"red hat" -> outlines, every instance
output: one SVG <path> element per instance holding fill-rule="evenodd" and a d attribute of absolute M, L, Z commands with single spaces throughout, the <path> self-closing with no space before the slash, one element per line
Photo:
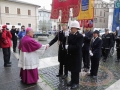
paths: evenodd
<path fill-rule="evenodd" d="M 2 28 L 7 28 L 7 25 L 3 25 Z"/>

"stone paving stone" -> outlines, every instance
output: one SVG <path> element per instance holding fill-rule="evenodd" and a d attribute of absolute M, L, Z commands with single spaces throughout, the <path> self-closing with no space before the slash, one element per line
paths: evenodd
<path fill-rule="evenodd" d="M 41 90 L 41 89 L 38 85 L 27 89 L 24 90 Z"/>
<path fill-rule="evenodd" d="M 105 63 L 101 61 L 100 62 L 100 66 L 97 80 L 95 80 L 91 78 L 86 75 L 84 76 L 80 76 L 80 85 L 78 89 L 79 90 L 104 90 L 112 84 L 119 79 L 120 79 L 120 67 L 119 63 L 116 63 L 115 60 L 116 57 L 115 56 L 113 57 L 109 57 L 109 58 L 106 63 Z M 69 76 L 67 80 L 68 81 L 61 80 L 61 78 L 57 78 L 56 75 L 58 71 L 59 66 L 54 66 L 52 67 L 40 69 L 40 76 L 42 76 L 42 77 L 48 84 L 49 85 L 54 89 L 52 90 L 67 90 L 66 87 L 67 89 L 66 84 L 69 80 L 70 82 L 70 74 L 69 72 Z"/>
<path fill-rule="evenodd" d="M 0 90 L 42 90 L 37 84 L 33 85 L 28 85 L 21 83 L 21 81 L 19 75 L 20 68 L 18 68 L 18 61 L 12 53 L 11 56 L 12 67 L 6 68 L 3 66 L 4 62 L 3 61 L 2 51 L 0 49 Z"/>

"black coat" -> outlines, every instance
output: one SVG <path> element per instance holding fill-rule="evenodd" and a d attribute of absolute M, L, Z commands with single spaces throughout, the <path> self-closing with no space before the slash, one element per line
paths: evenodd
<path fill-rule="evenodd" d="M 63 31 L 60 31 L 55 37 L 52 41 L 50 41 L 49 45 L 51 46 L 52 45 L 56 42 L 58 41 L 59 45 L 58 56 L 58 61 L 63 64 L 67 63 L 66 62 L 66 51 L 65 47 L 66 37 L 64 35 Z"/>
<path fill-rule="evenodd" d="M 11 29 L 12 39 L 13 40 L 17 40 L 17 35 L 16 37 L 17 33 L 16 29 Z M 16 34 L 16 35 L 15 36 L 15 34 Z"/>
<path fill-rule="evenodd" d="M 114 47 L 115 43 L 116 38 L 115 40 L 115 34 L 114 33 L 110 33 L 112 41 L 112 47 Z"/>
<path fill-rule="evenodd" d="M 105 35 L 104 33 L 102 36 L 102 40 L 103 44 L 102 42 L 102 48 L 109 49 L 111 48 L 113 43 L 112 38 L 110 34 Z"/>
<path fill-rule="evenodd" d="M 98 39 L 97 37 L 93 43 L 93 38 L 91 41 L 91 47 L 90 45 L 91 49 L 92 53 L 93 53 L 93 57 L 96 58 L 100 58 L 101 56 L 101 49 L 102 45 L 102 41 L 98 36 Z"/>
<path fill-rule="evenodd" d="M 67 60 L 68 66 L 68 70 L 72 72 L 81 72 L 81 68 L 82 56 L 82 50 L 83 38 L 82 34 L 81 34 L 78 32 L 74 34 L 70 34 L 68 38 L 68 46 L 69 44 L 68 49 L 68 55 L 67 53 L 68 59 Z"/>
<path fill-rule="evenodd" d="M 116 39 L 116 48 L 119 49 L 120 49 L 120 36 L 116 36 L 115 41 Z"/>
<path fill-rule="evenodd" d="M 87 50 L 88 51 L 90 47 L 90 42 L 93 36 L 93 34 L 90 30 L 89 32 L 86 32 L 85 35 L 83 43 L 84 43 L 83 48 L 83 50 Z"/>

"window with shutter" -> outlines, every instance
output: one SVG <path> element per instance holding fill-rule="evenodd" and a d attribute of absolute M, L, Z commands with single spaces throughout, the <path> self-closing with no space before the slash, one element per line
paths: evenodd
<path fill-rule="evenodd" d="M 31 15 L 31 10 L 28 10 L 28 15 Z"/>
<path fill-rule="evenodd" d="M 20 8 L 17 8 L 17 14 L 22 14 L 20 12 Z"/>
<path fill-rule="evenodd" d="M 28 27 L 31 27 L 31 24 L 28 24 Z"/>
<path fill-rule="evenodd" d="M 5 7 L 5 13 L 9 13 L 9 7 Z"/>

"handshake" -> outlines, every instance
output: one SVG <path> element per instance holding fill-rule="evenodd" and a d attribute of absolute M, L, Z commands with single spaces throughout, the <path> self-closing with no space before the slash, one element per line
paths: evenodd
<path fill-rule="evenodd" d="M 48 44 L 46 44 L 46 50 L 51 46 Z M 65 45 L 65 49 L 68 49 L 68 45 Z"/>
<path fill-rule="evenodd" d="M 93 54 L 91 50 L 89 52 L 90 56 L 93 56 Z"/>
<path fill-rule="evenodd" d="M 48 44 L 46 44 L 46 50 L 51 46 Z"/>

